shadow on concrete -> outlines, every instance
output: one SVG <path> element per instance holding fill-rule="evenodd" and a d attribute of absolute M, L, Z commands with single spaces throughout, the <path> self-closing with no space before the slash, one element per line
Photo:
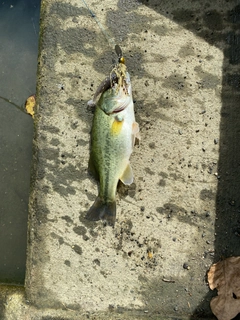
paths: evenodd
<path fill-rule="evenodd" d="M 239 69 L 240 63 L 240 35 L 238 31 L 240 26 L 240 5 L 234 6 L 234 1 L 214 1 L 214 7 L 209 8 L 208 0 L 199 2 L 182 0 L 178 1 L 178 8 L 182 5 L 183 10 L 175 9 L 173 4 L 166 0 L 160 2 L 157 0 L 143 0 L 142 3 L 162 15 L 166 16 L 211 44 L 223 50 L 224 55 L 224 59 L 222 67 L 222 92 L 221 96 L 222 100 L 219 147 L 220 147 L 218 170 L 218 186 L 216 199 L 215 244 L 215 249 L 214 262 L 224 259 L 230 256 L 240 256 L 240 199 L 239 195 L 240 179 L 240 150 L 239 146 L 240 136 L 240 73 Z M 190 319 L 195 319 L 212 316 L 209 310 L 209 302 L 213 294 L 210 291 Z M 234 319 L 240 319 L 239 315 Z"/>

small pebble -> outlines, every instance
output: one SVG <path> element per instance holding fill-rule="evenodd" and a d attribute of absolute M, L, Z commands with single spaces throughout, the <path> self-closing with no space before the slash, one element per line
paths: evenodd
<path fill-rule="evenodd" d="M 186 263 L 184 263 L 183 266 L 184 269 L 189 270 L 190 268 L 188 264 Z"/>

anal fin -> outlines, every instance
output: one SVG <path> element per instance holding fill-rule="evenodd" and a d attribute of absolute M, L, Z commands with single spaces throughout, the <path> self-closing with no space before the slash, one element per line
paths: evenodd
<path fill-rule="evenodd" d="M 120 179 L 125 185 L 129 185 L 132 184 L 133 180 L 133 173 L 130 163 L 128 163 L 127 167 L 126 167 L 124 172 L 122 176 L 121 175 Z"/>

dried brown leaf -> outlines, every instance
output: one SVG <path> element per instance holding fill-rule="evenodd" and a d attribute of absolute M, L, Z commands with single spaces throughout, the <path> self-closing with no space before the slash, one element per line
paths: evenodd
<path fill-rule="evenodd" d="M 210 304 L 212 311 L 216 317 L 220 320 L 230 320 L 234 318 L 240 311 L 240 257 L 231 257 L 212 265 L 208 273 L 208 279 L 209 285 L 212 290 L 216 288 L 218 291 L 218 295 L 211 300 Z"/>

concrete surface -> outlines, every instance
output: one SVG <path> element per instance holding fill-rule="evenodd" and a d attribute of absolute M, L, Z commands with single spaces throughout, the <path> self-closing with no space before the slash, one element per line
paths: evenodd
<path fill-rule="evenodd" d="M 240 21 L 240 8 L 235 1 L 160 1 L 143 1 L 127 0 L 96 2 L 92 0 L 86 2 L 110 36 L 122 47 L 132 80 L 133 93 L 135 101 L 136 118 L 140 126 L 142 141 L 135 149 L 131 159 L 136 181 L 129 189 L 120 185 L 117 204 L 117 221 L 115 228 L 104 226 L 102 222 L 90 223 L 83 217 L 97 195 L 97 184 L 88 174 L 87 169 L 92 110 L 87 107 L 87 102 L 93 95 L 99 83 L 109 72 L 115 55 L 95 20 L 81 1 L 67 0 L 63 1 L 43 0 L 42 5 L 38 86 L 37 91 L 37 115 L 35 121 L 34 158 L 29 211 L 29 240 L 25 292 L 21 289 L 5 289 L 2 308 L 2 318 L 7 319 L 173 319 L 214 319 L 208 304 L 213 293 L 209 292 L 205 277 L 210 265 L 221 258 L 240 254 L 239 238 L 240 232 L 238 183 L 239 179 L 239 153 L 238 149 L 239 127 L 239 67 L 240 57 L 238 28 Z"/>

